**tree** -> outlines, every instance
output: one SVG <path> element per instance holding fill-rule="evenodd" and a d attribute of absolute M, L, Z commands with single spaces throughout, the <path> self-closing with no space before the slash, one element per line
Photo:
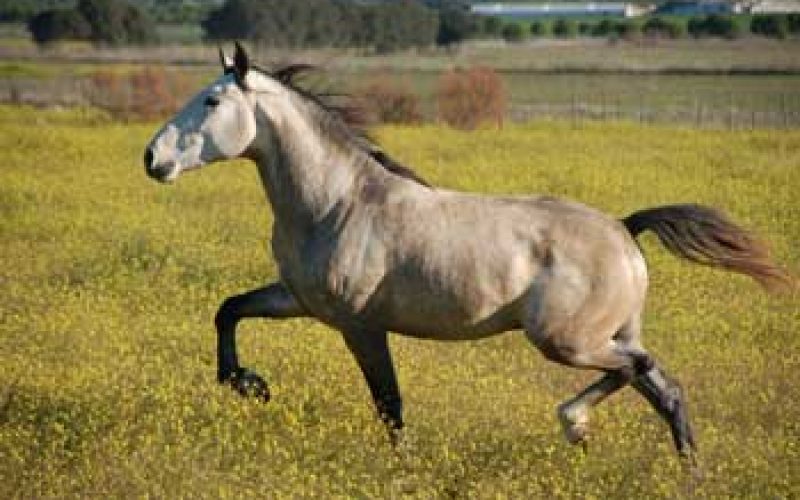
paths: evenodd
<path fill-rule="evenodd" d="M 215 40 L 254 39 L 255 33 L 253 27 L 262 23 L 260 9 L 257 2 L 253 0 L 228 0 L 221 7 L 210 12 L 206 19 L 201 24 L 208 39 Z"/>
<path fill-rule="evenodd" d="M 490 37 L 495 38 L 501 35 L 503 27 L 503 22 L 500 18 L 493 16 L 488 16 L 483 18 L 481 30 L 483 34 Z"/>
<path fill-rule="evenodd" d="M 49 10 L 41 13 L 33 17 L 28 24 L 28 28 L 35 42 L 41 44 L 59 40 L 70 39 L 79 40 L 88 38 L 91 29 L 87 22 L 78 12 L 69 10 Z"/>
<path fill-rule="evenodd" d="M 547 25 L 540 21 L 532 21 L 529 26 L 529 30 L 532 36 L 537 37 L 545 36 L 547 33 Z"/>
<path fill-rule="evenodd" d="M 680 38 L 685 34 L 685 30 L 683 24 L 676 20 L 671 21 L 660 17 L 651 17 L 646 21 L 642 27 L 642 31 L 646 36 L 657 37 Z"/>
<path fill-rule="evenodd" d="M 782 39 L 787 37 L 789 33 L 789 24 L 787 16 L 775 15 L 758 15 L 753 17 L 751 21 L 750 30 L 752 33 L 764 36 Z"/>
<path fill-rule="evenodd" d="M 338 0 L 228 0 L 222 6 L 210 12 L 202 25 L 209 40 L 249 39 L 275 47 L 335 47 L 352 46 L 369 47 L 380 53 L 408 48 L 433 45 L 438 27 L 438 16 L 435 12 L 416 0 L 402 0 L 398 2 L 367 4 Z"/>
<path fill-rule="evenodd" d="M 450 2 L 445 4 L 440 8 L 439 15 L 439 27 L 436 39 L 436 43 L 440 45 L 449 45 L 461 42 L 473 35 L 478 31 L 478 24 L 477 17 L 469 12 L 468 5 L 457 2 Z"/>
<path fill-rule="evenodd" d="M 505 41 L 514 43 L 521 42 L 524 38 L 525 32 L 523 28 L 520 24 L 515 22 L 512 22 L 505 25 L 502 30 L 502 36 Z"/>
<path fill-rule="evenodd" d="M 697 38 L 704 37 L 714 37 L 735 38 L 740 36 L 741 32 L 740 28 L 730 16 L 725 16 L 714 14 L 703 17 L 694 17 L 689 20 L 688 25 L 688 32 L 693 36 Z"/>
<path fill-rule="evenodd" d="M 569 38 L 574 37 L 577 33 L 577 27 L 575 22 L 569 19 L 559 18 L 554 22 L 553 27 L 553 35 L 557 37 L 564 38 Z"/>
<path fill-rule="evenodd" d="M 153 23 L 148 16 L 136 7 L 121 0 L 80 0 L 75 8 L 82 15 L 92 29 L 88 39 L 97 42 L 102 42 L 117 45 L 129 43 L 144 43 L 154 41 L 156 37 Z"/>
<path fill-rule="evenodd" d="M 121 0 L 80 0 L 75 9 L 53 9 L 44 11 L 34 17 L 29 23 L 28 28 L 37 44 L 62 39 L 71 39 L 88 40 L 113 44 L 144 43 L 155 40 L 156 36 L 152 21 L 139 9 Z"/>

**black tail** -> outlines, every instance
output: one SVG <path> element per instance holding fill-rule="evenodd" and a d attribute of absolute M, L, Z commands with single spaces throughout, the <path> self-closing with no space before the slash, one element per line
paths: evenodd
<path fill-rule="evenodd" d="M 770 257 L 767 247 L 748 231 L 733 222 L 721 212 L 711 207 L 692 204 L 682 204 L 650 208 L 633 213 L 622 221 L 629 231 L 635 237 L 645 230 L 652 230 L 668 250 L 675 255 L 700 264 L 721 268 L 751 276 L 767 289 L 790 288 L 794 283 L 793 277 L 774 263 Z"/>

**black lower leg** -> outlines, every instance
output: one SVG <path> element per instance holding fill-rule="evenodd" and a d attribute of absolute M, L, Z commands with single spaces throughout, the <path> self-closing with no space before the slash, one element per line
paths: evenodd
<path fill-rule="evenodd" d="M 217 331 L 217 378 L 220 383 L 226 382 L 233 378 L 238 370 L 240 369 L 236 350 L 235 335 L 235 331 L 239 318 L 236 313 L 235 298 L 233 297 L 225 300 L 217 312 L 215 319 L 215 323 Z"/>
<path fill-rule="evenodd" d="M 244 318 L 285 318 L 301 316 L 305 314 L 286 287 L 282 283 L 278 282 L 265 287 L 227 298 L 221 305 L 215 317 L 215 323 L 218 335 L 217 355 L 218 359 L 218 381 L 223 382 L 230 381 L 237 377 L 241 380 L 246 371 L 240 368 L 236 350 L 235 332 L 238 322 Z"/>
<path fill-rule="evenodd" d="M 687 407 L 682 389 L 678 383 L 667 375 L 657 366 L 647 372 L 636 377 L 632 382 L 633 387 L 646 398 L 661 416 L 669 423 L 673 439 L 678 452 L 683 455 L 689 455 L 696 449 L 696 445 L 690 423 Z"/>
<path fill-rule="evenodd" d="M 385 331 L 375 333 L 361 333 L 357 334 L 345 333 L 345 341 L 353 354 L 366 380 L 379 416 L 389 431 L 390 437 L 394 442 L 404 425 L 402 414 L 402 402 L 390 353 L 388 347 L 387 337 Z"/>

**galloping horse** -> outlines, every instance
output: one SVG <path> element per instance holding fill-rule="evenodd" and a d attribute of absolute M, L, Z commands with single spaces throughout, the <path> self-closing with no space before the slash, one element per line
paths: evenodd
<path fill-rule="evenodd" d="M 218 379 L 242 393 L 270 398 L 264 379 L 239 365 L 235 341 L 236 324 L 243 318 L 313 317 L 338 330 L 364 374 L 379 414 L 396 442 L 403 426 L 402 403 L 387 340 L 387 331 L 427 339 L 471 340 L 521 328 L 546 358 L 566 366 L 603 371 L 601 378 L 557 408 L 568 441 L 581 444 L 587 435 L 589 408 L 630 383 L 669 424 L 679 454 L 693 458 L 695 445 L 681 388 L 647 353 L 641 342 L 642 313 L 648 281 L 646 263 L 634 238 L 643 231 L 652 230 L 669 251 L 688 260 L 750 275 L 767 287 L 786 283 L 792 278 L 771 261 L 765 248 L 750 233 L 713 208 L 697 205 L 672 205 L 646 209 L 619 220 L 584 205 L 547 196 L 487 197 L 434 188 L 383 152 L 353 125 L 344 112 L 295 84 L 293 78 L 307 66 L 291 66 L 272 73 L 250 65 L 246 51 L 237 43 L 233 61 L 220 52 L 224 74 L 203 90 L 155 135 L 143 155 L 147 174 L 160 182 L 173 182 L 182 172 L 221 160 L 242 157 L 254 160 L 274 215 L 272 247 L 281 278 L 276 283 L 224 300 L 215 318 L 218 337 Z"/>

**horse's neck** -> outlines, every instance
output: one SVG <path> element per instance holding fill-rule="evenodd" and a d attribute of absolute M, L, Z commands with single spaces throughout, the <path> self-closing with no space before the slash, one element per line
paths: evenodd
<path fill-rule="evenodd" d="M 333 137 L 317 124 L 311 110 L 301 105 L 293 109 L 271 110 L 271 116 L 263 116 L 253 156 L 258 165 L 259 172 L 273 210 L 277 224 L 301 232 L 309 231 L 322 221 L 335 221 L 338 216 L 337 212 L 346 212 L 359 199 L 352 193 L 360 178 L 368 174 L 374 167 L 366 154 L 354 145 Z"/>

